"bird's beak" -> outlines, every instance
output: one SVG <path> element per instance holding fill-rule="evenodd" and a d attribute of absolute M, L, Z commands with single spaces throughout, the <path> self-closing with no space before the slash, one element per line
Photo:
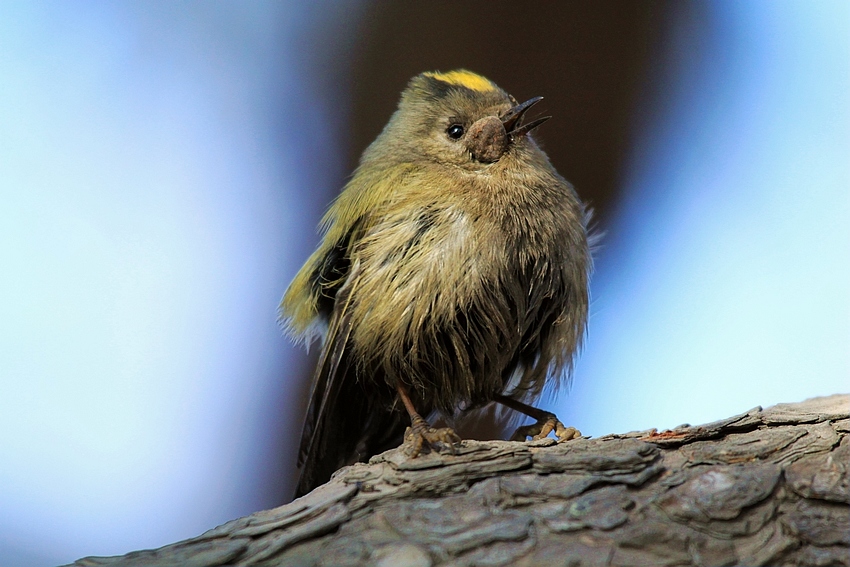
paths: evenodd
<path fill-rule="evenodd" d="M 507 133 L 512 139 L 526 134 L 550 118 L 551 116 L 541 117 L 522 126 L 522 119 L 524 114 L 534 105 L 544 98 L 538 96 L 530 99 L 509 109 L 500 119 Z"/>

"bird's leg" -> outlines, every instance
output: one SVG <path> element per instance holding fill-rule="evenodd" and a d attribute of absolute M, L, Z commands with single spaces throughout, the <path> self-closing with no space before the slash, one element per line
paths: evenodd
<path fill-rule="evenodd" d="M 396 386 L 399 396 L 411 419 L 411 425 L 405 432 L 403 445 L 405 453 L 412 457 L 417 457 L 424 448 L 426 453 L 432 450 L 439 452 L 444 450 L 454 454 L 456 450 L 455 445 L 461 441 L 460 437 L 450 428 L 435 429 L 417 412 L 405 387 L 399 383 Z"/>
<path fill-rule="evenodd" d="M 531 436 L 533 441 L 547 437 L 553 430 L 559 442 L 570 440 L 580 437 L 581 433 L 575 427 L 565 427 L 555 414 L 534 407 L 503 395 L 496 395 L 493 400 L 507 407 L 525 414 L 537 420 L 534 424 L 519 427 L 511 437 L 511 441 L 524 441 Z"/>

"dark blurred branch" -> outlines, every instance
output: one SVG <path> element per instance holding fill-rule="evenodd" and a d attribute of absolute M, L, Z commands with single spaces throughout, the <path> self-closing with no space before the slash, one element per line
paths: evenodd
<path fill-rule="evenodd" d="M 850 396 L 839 395 L 752 411 L 711 424 L 662 432 L 649 431 L 555 444 L 552 440 L 530 443 L 467 441 L 457 456 L 430 454 L 409 460 L 397 449 L 373 458 L 371 463 L 344 468 L 328 484 L 285 506 L 228 522 L 200 536 L 156 550 L 135 552 L 122 557 L 80 559 L 76 566 L 135 565 L 215 566 L 222 565 L 392 565 L 396 566 L 469 565 L 850 565 Z"/>

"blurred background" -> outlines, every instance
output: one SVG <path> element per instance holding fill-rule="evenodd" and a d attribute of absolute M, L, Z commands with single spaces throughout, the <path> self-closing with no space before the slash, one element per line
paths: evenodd
<path fill-rule="evenodd" d="M 594 208 L 603 243 L 597 254 L 589 335 L 570 390 L 554 393 L 541 404 L 590 435 L 710 421 L 761 406 L 850 390 L 850 5 L 842 2 L 540 2 L 524 5 L 484 2 L 348 2 L 3 2 L 0 12 L 0 565 L 44 566 L 158 546 L 192 536 L 230 519 L 289 501 L 294 485 L 294 460 L 314 353 L 309 356 L 283 336 L 276 322 L 277 303 L 292 276 L 319 240 L 314 226 L 368 144 L 386 123 L 407 80 L 421 71 L 465 67 L 488 76 L 521 100 L 542 94 L 541 111 L 555 116 L 536 134 L 556 166 Z"/>

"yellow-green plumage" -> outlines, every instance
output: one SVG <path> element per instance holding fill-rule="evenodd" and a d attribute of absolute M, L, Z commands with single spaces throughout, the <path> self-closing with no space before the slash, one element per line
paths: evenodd
<path fill-rule="evenodd" d="M 281 316 L 292 333 L 307 340 L 324 333 L 323 349 L 302 438 L 300 494 L 326 479 L 334 469 L 397 443 L 408 421 L 395 393 L 397 385 L 407 389 L 418 411 L 425 415 L 436 409 L 446 414 L 487 403 L 500 393 L 528 401 L 538 396 L 547 380 L 565 380 L 585 329 L 588 303 L 587 287 L 590 265 L 584 208 L 570 185 L 557 173 L 529 135 L 507 117 L 517 102 L 488 80 L 465 70 L 446 73 L 426 73 L 412 79 L 387 127 L 364 153 L 357 171 L 323 219 L 323 241 L 289 286 L 281 305 Z M 447 133 L 458 124 L 464 133 L 457 139 Z"/>

